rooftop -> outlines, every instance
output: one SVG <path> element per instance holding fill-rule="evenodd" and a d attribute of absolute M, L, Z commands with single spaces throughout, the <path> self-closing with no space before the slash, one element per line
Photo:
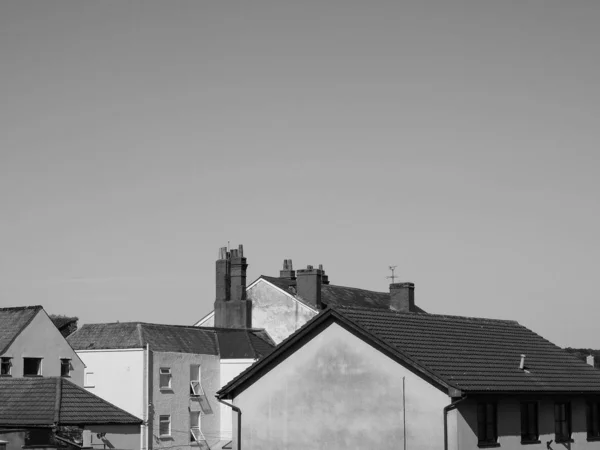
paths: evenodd
<path fill-rule="evenodd" d="M 117 424 L 142 424 L 141 420 L 123 410 L 63 378 L 57 377 L 38 377 L 36 378 L 0 378 L 0 426 L 35 426 L 70 425 Z"/>
<path fill-rule="evenodd" d="M 42 308 L 43 307 L 38 305 L 36 306 L 14 307 L 0 308 L 0 355 L 7 351 L 8 348 L 14 340 L 33 319 Z"/>
<path fill-rule="evenodd" d="M 273 353 L 243 372 L 218 393 L 223 396 L 251 384 L 253 377 L 259 376 L 272 365 L 278 364 L 280 356 L 286 357 L 303 343 L 317 327 L 331 321 L 353 330 L 366 341 L 385 352 L 402 364 L 411 367 L 440 386 L 457 389 L 466 392 L 542 392 L 549 393 L 572 392 L 600 392 L 600 372 L 527 328 L 514 321 L 442 315 L 405 313 L 375 308 L 342 307 L 326 309 L 281 343 Z M 525 371 L 519 368 L 521 355 L 525 355 Z"/>

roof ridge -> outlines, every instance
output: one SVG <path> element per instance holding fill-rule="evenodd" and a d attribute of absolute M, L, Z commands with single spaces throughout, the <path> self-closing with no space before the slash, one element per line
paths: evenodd
<path fill-rule="evenodd" d="M 31 306 L 26 306 L 8 307 L 4 307 L 0 308 L 0 311 L 15 311 L 31 309 L 35 309 L 40 310 L 38 309 L 43 309 L 43 306 L 39 305 L 29 305 Z"/>
<path fill-rule="evenodd" d="M 518 321 L 509 319 L 499 319 L 480 317 L 466 316 L 443 314 L 424 313 L 395 311 L 396 310 L 389 309 L 370 307 L 346 306 L 328 306 L 331 308 L 339 311 L 343 313 L 343 310 L 363 310 L 377 312 L 384 314 L 399 315 L 411 317 L 445 318 L 454 319 L 484 321 L 506 323 L 516 324 L 523 326 Z"/>

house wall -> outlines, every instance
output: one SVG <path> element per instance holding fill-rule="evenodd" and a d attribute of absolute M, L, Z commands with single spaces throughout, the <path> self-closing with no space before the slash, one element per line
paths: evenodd
<path fill-rule="evenodd" d="M 220 387 L 224 386 L 239 374 L 255 362 L 255 359 L 222 359 L 220 362 Z M 232 440 L 232 409 L 226 405 L 220 404 L 220 411 L 221 433 L 222 438 Z"/>
<path fill-rule="evenodd" d="M 558 444 L 553 442 L 547 448 L 547 442 L 555 440 L 554 427 L 554 404 L 557 397 L 547 396 L 531 396 L 527 397 L 505 396 L 503 397 L 488 397 L 488 399 L 497 402 L 498 432 L 498 441 L 500 448 L 510 450 L 514 449 L 543 450 L 549 449 L 561 450 L 568 448 L 574 450 L 600 449 L 600 442 L 588 442 L 586 426 L 586 398 L 581 396 L 563 397 L 560 399 L 571 401 L 572 421 L 572 435 L 573 443 L 567 444 Z M 458 408 L 458 431 L 456 444 L 458 448 L 467 450 L 478 449 L 477 426 L 477 398 L 471 398 L 460 404 Z M 521 439 L 520 401 L 538 401 L 538 424 L 540 436 L 540 443 L 523 445 Z"/>
<path fill-rule="evenodd" d="M 443 448 L 443 408 L 451 401 L 446 394 L 338 325 L 333 323 L 238 395 L 233 401 L 242 411 L 242 440 L 244 450 L 297 450 L 314 449 L 341 450 L 387 448 L 403 448 L 406 437 L 406 448 L 423 450 Z M 237 423 L 234 416 L 234 448 L 239 449 L 236 435 Z"/>
<path fill-rule="evenodd" d="M 139 418 L 144 419 L 144 410 L 145 406 L 144 395 L 144 363 L 145 351 L 141 349 L 109 350 L 82 350 L 76 351 L 86 365 L 85 373 L 93 373 L 93 385 L 88 384 L 84 386 L 88 391 L 123 409 Z"/>
<path fill-rule="evenodd" d="M 29 324 L 17 337 L 2 356 L 12 357 L 12 367 L 11 372 L 13 377 L 23 377 L 23 357 L 42 357 L 42 376 L 61 376 L 61 358 L 71 358 L 72 369 L 69 380 L 82 387 L 83 381 L 84 363 L 68 343 L 45 312 L 41 309 Z"/>
<path fill-rule="evenodd" d="M 22 450 L 22 448 L 26 443 L 26 438 L 28 434 L 28 430 L 24 429 L 4 430 L 0 430 L 0 441 L 6 441 L 6 450 Z"/>
<path fill-rule="evenodd" d="M 261 279 L 260 279 L 248 288 L 247 293 L 248 298 L 253 301 L 252 308 L 252 324 L 253 328 L 264 328 L 269 334 L 277 345 L 316 315 L 317 311 L 305 305 L 288 294 Z"/>
<path fill-rule="evenodd" d="M 200 410 L 198 402 L 191 400 L 190 391 L 190 366 L 199 364 L 201 368 L 201 383 L 213 413 L 201 416 L 201 430 L 210 446 L 220 441 L 220 406 L 215 397 L 216 392 L 220 389 L 220 367 L 218 355 L 203 355 L 182 353 L 160 352 L 153 352 L 152 379 L 152 406 L 153 418 L 152 422 L 153 444 L 154 449 L 177 447 L 190 447 L 190 410 L 196 411 Z M 171 415 L 171 437 L 160 437 L 159 426 L 159 415 Z M 166 368 L 171 368 L 172 377 L 171 382 L 171 389 L 160 389 L 159 372 L 161 367 Z"/>
<path fill-rule="evenodd" d="M 90 446 L 94 449 L 99 449 L 140 450 L 140 425 L 89 425 L 84 428 L 84 446 Z M 106 433 L 100 438 L 97 433 Z"/>

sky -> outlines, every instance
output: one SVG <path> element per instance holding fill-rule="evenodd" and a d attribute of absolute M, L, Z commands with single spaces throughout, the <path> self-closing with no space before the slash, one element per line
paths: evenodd
<path fill-rule="evenodd" d="M 600 57 L 600 4 L 597 0 L 433 1 L 336 0 L 156 1 L 2 0 L 0 8 L 0 307 L 40 304 L 50 313 L 79 316 L 81 323 L 128 321 L 192 324 L 211 310 L 215 295 L 214 266 L 220 246 L 244 244 L 249 282 L 261 275 L 277 275 L 284 259 L 292 259 L 295 269 L 323 264 L 332 284 L 387 292 L 392 264 L 400 281 L 414 281 L 416 303 L 428 312 L 516 320 L 560 346 L 600 348 L 597 325 L 600 261 L 600 149 Z"/>

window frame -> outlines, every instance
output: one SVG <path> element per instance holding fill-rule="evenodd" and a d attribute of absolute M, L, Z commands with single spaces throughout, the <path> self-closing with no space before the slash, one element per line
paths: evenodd
<path fill-rule="evenodd" d="M 41 357 L 23 357 L 23 377 L 39 377 L 43 376 L 43 358 Z M 38 369 L 36 374 L 26 374 L 26 360 L 35 360 L 39 361 Z"/>
<path fill-rule="evenodd" d="M 162 414 L 160 415 L 159 416 L 159 437 L 161 438 L 170 437 L 172 436 L 171 423 L 171 415 L 169 414 Z M 166 434 L 162 433 L 162 428 L 163 423 L 167 423 L 168 425 L 168 434 Z M 166 418 L 166 420 L 162 419 Z"/>
<path fill-rule="evenodd" d="M 95 386 L 95 382 L 94 377 L 95 373 L 92 371 L 85 371 L 84 376 L 84 388 L 94 388 Z"/>
<path fill-rule="evenodd" d="M 477 404 L 477 431 L 478 447 L 482 448 L 499 447 L 498 438 L 498 405 L 496 401 L 490 400 L 480 401 Z M 492 427 L 490 434 L 490 426 Z"/>
<path fill-rule="evenodd" d="M 71 358 L 60 358 L 61 363 L 60 367 L 61 371 L 61 375 L 59 376 L 67 378 L 71 377 L 72 367 L 71 360 L 72 362 Z M 65 366 L 65 361 L 67 370 L 66 374 L 62 373 Z"/>
<path fill-rule="evenodd" d="M 190 442 L 198 442 L 202 440 L 205 440 L 203 435 L 201 431 L 201 411 L 190 411 Z M 194 424 L 193 420 L 193 416 L 197 414 L 197 420 Z"/>
<path fill-rule="evenodd" d="M 600 399 L 593 399 L 586 401 L 586 433 L 588 441 L 600 441 Z M 596 416 L 595 425 L 596 429 L 595 434 L 593 429 L 594 421 L 594 410 L 595 408 Z"/>
<path fill-rule="evenodd" d="M 172 385 L 172 381 L 173 377 L 171 368 L 169 367 L 160 367 L 159 370 L 159 389 L 162 391 L 167 390 L 171 390 L 173 389 Z M 168 375 L 168 384 L 164 387 L 162 383 L 163 379 L 163 375 Z"/>
<path fill-rule="evenodd" d="M 554 417 L 555 439 L 554 439 L 556 443 L 565 443 L 574 442 L 572 438 L 572 406 L 570 401 L 566 400 L 567 401 L 556 401 L 554 404 Z M 566 425 L 568 433 L 568 437 L 566 437 L 561 434 L 557 433 L 559 425 L 563 423 L 563 421 Z M 559 421 L 559 417 L 557 417 L 557 412 L 561 405 L 565 405 L 565 416 L 564 420 Z"/>
<path fill-rule="evenodd" d="M 0 357 L 0 376 L 5 377 L 12 377 L 12 365 L 13 367 L 12 361 L 13 357 L 9 357 L 3 356 L 4 357 Z M 2 369 L 3 369 L 8 366 L 7 373 L 2 373 Z"/>
<path fill-rule="evenodd" d="M 521 426 L 521 444 L 527 444 L 540 443 L 539 436 L 539 405 L 538 401 L 526 400 L 520 402 Z M 534 422 L 533 427 L 530 422 L 531 416 L 529 407 L 533 406 L 533 418 Z M 530 435 L 531 428 L 533 428 L 534 433 Z"/>
<path fill-rule="evenodd" d="M 197 397 L 203 395 L 204 393 L 200 380 L 201 380 L 201 365 L 197 364 L 191 364 L 190 367 L 190 397 Z M 197 379 L 193 379 L 192 374 L 192 368 L 194 368 L 197 367 Z"/>

